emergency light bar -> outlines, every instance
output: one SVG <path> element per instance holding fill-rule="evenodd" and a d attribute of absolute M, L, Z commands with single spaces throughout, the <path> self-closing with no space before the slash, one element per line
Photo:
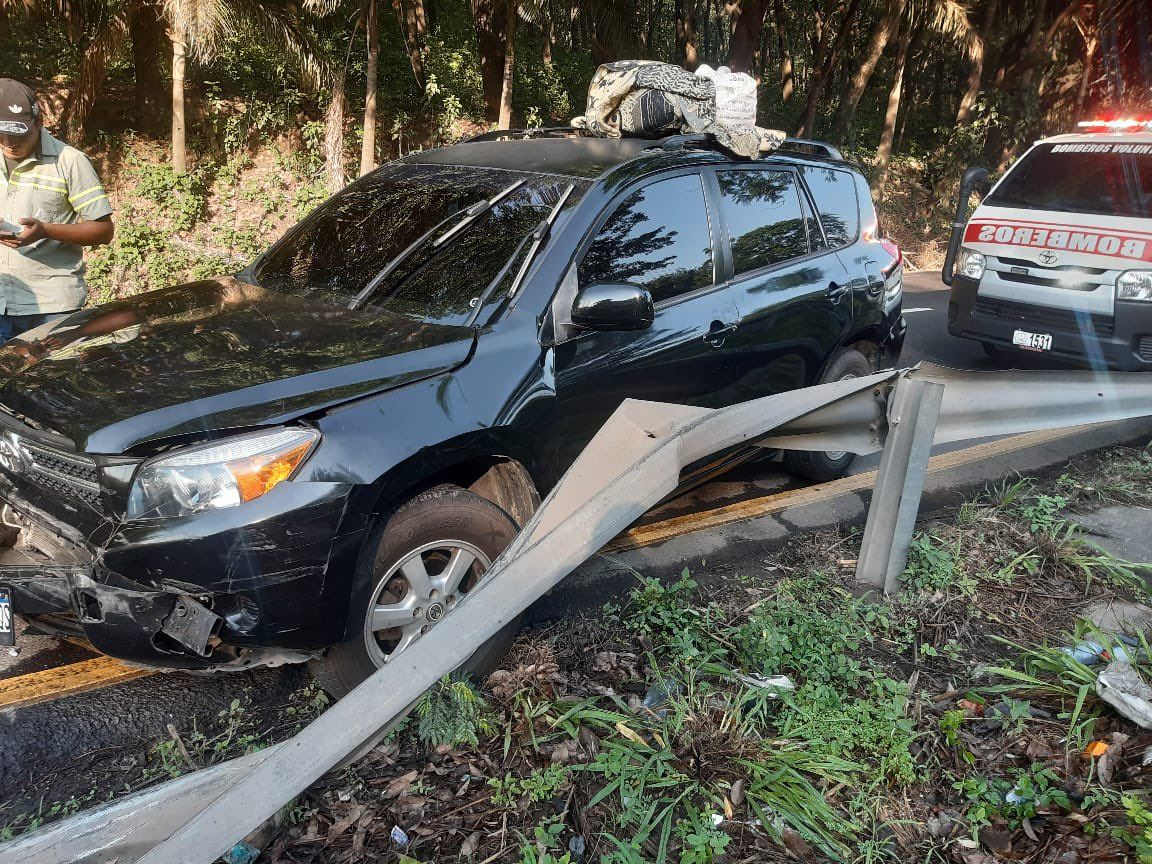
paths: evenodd
<path fill-rule="evenodd" d="M 1081 121 L 1077 124 L 1078 128 L 1089 129 L 1105 129 L 1113 131 L 1126 130 L 1152 130 L 1152 119 L 1125 118 L 1112 120 L 1096 119 Z"/>

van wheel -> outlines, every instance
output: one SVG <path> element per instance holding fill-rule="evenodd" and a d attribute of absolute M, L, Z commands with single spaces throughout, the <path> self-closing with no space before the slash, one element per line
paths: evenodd
<path fill-rule="evenodd" d="M 987 358 L 998 368 L 1008 368 L 1012 365 L 1013 359 L 1011 350 L 1003 348 L 995 344 L 987 342 L 980 342 L 982 348 Z"/>
<path fill-rule="evenodd" d="M 375 535 L 376 550 L 371 562 L 370 590 L 353 608 L 351 628 L 356 634 L 349 640 L 329 648 L 321 658 L 310 662 L 312 675 L 326 692 L 338 699 L 395 657 L 432 628 L 452 619 L 482 581 L 488 568 L 519 532 L 516 524 L 499 506 L 458 486 L 440 486 L 414 497 L 397 509 Z M 459 670 L 480 678 L 495 669 L 519 630 L 519 616 L 478 649 Z"/>
<path fill-rule="evenodd" d="M 804 451 L 785 451 L 783 458 L 785 470 L 792 475 L 815 482 L 826 482 L 844 475 L 856 455 L 843 451 L 814 452 Z M 853 349 L 844 349 L 835 356 L 818 383 L 825 383 L 867 376 L 874 371 L 868 359 L 861 353 Z"/>

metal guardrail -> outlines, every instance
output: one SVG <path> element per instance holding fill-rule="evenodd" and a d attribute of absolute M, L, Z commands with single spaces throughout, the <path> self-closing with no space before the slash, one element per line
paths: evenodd
<path fill-rule="evenodd" d="M 129 864 L 210 864 L 326 773 L 376 743 L 443 674 L 461 665 L 478 647 L 676 487 L 682 468 L 719 453 L 750 444 L 808 450 L 846 450 L 861 454 L 883 451 L 856 577 L 878 588 L 893 590 L 905 561 L 932 444 L 1152 416 L 1152 377 L 1141 373 L 1103 375 L 1091 372 L 963 373 L 927 365 L 807 388 L 716 410 L 629 400 L 614 413 L 535 514 L 455 616 L 453 628 L 435 628 L 294 737 L 282 743 L 78 815 L 0 846 L 0 862 L 51 864 Z"/>

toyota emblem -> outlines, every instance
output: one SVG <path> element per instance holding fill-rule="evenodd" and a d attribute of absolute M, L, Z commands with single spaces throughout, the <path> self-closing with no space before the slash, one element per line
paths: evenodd
<path fill-rule="evenodd" d="M 1050 266 L 1058 260 L 1058 254 L 1052 251 L 1045 251 L 1039 254 L 1039 259 L 1042 264 Z"/>
<path fill-rule="evenodd" d="M 26 466 L 27 458 L 15 435 L 9 433 L 0 435 L 0 467 L 11 473 L 19 474 Z"/>

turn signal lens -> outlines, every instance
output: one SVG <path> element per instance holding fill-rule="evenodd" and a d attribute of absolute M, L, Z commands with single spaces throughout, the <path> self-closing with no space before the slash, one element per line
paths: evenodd
<path fill-rule="evenodd" d="M 1116 296 L 1118 300 L 1152 301 L 1152 271 L 1143 271 L 1132 270 L 1122 273 L 1116 280 Z"/>
<path fill-rule="evenodd" d="M 305 428 L 285 428 L 236 437 L 205 446 L 200 446 L 163 455 L 147 462 L 138 471 L 129 496 L 128 519 L 188 516 L 208 510 L 228 508 L 260 497 L 291 477 L 314 448 L 320 437 L 319 431 Z"/>
<path fill-rule="evenodd" d="M 309 441 L 285 452 L 263 455 L 228 463 L 228 469 L 236 481 L 242 501 L 249 501 L 265 494 L 277 485 L 290 477 L 302 462 L 312 448 L 313 442 Z"/>
<path fill-rule="evenodd" d="M 961 249 L 961 273 L 965 276 L 974 280 L 979 281 L 985 273 L 986 265 L 986 258 L 982 253 L 969 249 Z"/>

